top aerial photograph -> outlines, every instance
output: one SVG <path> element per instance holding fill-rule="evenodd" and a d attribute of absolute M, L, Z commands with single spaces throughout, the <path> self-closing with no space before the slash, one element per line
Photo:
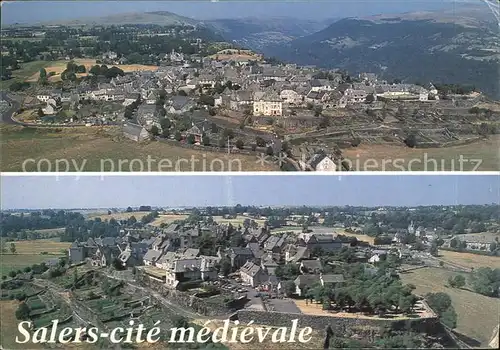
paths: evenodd
<path fill-rule="evenodd" d="M 445 172 L 500 171 L 499 0 L 375 1 L 267 1 L 207 0 L 203 1 L 2 1 L 1 28 L 0 135 L 2 172 L 133 172 L 220 171 L 229 172 L 286 171 L 352 172 L 380 171 Z"/>

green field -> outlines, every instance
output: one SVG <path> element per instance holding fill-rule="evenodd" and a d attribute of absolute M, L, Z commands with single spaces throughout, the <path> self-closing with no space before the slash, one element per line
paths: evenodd
<path fill-rule="evenodd" d="M 124 137 L 121 129 L 106 127 L 42 128 L 34 129 L 8 125 L 0 125 L 0 131 L 2 138 L 0 142 L 2 162 L 2 171 L 49 171 L 47 162 L 39 163 L 43 166 L 39 170 L 36 165 L 40 159 L 48 159 L 51 163 L 51 171 L 118 171 L 122 172 L 137 171 L 163 171 L 167 172 L 180 171 L 273 171 L 280 170 L 276 164 L 260 165 L 254 155 L 226 154 L 189 149 L 162 142 L 149 142 L 137 143 Z M 60 168 L 55 169 L 57 159 L 63 159 L 68 163 L 60 162 Z M 36 161 L 28 161 L 24 170 L 22 165 L 28 158 Z"/>
<path fill-rule="evenodd" d="M 32 61 L 34 62 L 22 63 L 21 68 L 12 72 L 12 79 L 0 82 L 0 90 L 6 90 L 15 82 L 23 82 L 32 76 L 36 73 L 42 68 L 47 66 L 52 62 L 46 61 Z"/>
<path fill-rule="evenodd" d="M 64 251 L 68 249 L 71 243 L 67 242 L 58 242 L 57 239 L 42 239 L 38 240 L 15 241 L 16 253 L 12 254 L 9 249 L 11 241 L 6 243 L 7 252 L 0 255 L 0 275 L 6 275 L 12 270 L 18 270 L 34 264 L 38 264 L 52 258 L 65 256 Z"/>
<path fill-rule="evenodd" d="M 481 347 L 487 347 L 493 332 L 499 321 L 498 317 L 499 299 L 484 296 L 465 289 L 458 289 L 447 287 L 448 277 L 457 275 L 458 273 L 438 268 L 422 268 L 401 275 L 402 282 L 406 284 L 410 283 L 416 286 L 415 292 L 420 295 L 433 292 L 443 292 L 449 294 L 458 317 L 456 331 L 481 343 Z"/>

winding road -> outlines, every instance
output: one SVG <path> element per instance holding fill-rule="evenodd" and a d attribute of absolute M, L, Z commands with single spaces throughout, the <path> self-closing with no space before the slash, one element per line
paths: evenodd
<path fill-rule="evenodd" d="M 5 101 L 9 103 L 9 108 L 4 111 L 2 111 L 1 116 L 1 120 L 3 123 L 10 124 L 14 124 L 23 125 L 23 123 L 20 123 L 12 119 L 12 118 L 14 114 L 20 107 L 20 103 L 16 100 L 9 97 L 7 93 L 1 90 L 0 95 L 0 100 Z"/>

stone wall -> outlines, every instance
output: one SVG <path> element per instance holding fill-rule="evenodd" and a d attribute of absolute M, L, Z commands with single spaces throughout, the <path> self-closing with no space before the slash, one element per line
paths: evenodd
<path fill-rule="evenodd" d="M 275 326 L 277 327 L 284 326 L 291 327 L 291 320 L 298 319 L 299 329 L 308 326 L 320 332 L 330 326 L 335 334 L 343 336 L 351 336 L 355 334 L 365 337 L 375 338 L 381 335 L 385 330 L 404 331 L 411 331 L 419 333 L 436 334 L 442 333 L 442 328 L 438 319 L 434 317 L 430 318 L 412 319 L 402 320 L 357 318 L 345 317 L 337 317 L 291 313 L 271 312 L 248 310 L 239 310 L 237 313 L 239 322 L 245 324 L 253 320 L 254 324 Z"/>
<path fill-rule="evenodd" d="M 164 283 L 150 279 L 145 274 L 138 274 L 136 277 L 139 283 L 143 286 L 151 289 L 159 293 L 164 297 L 181 306 L 192 309 L 194 311 L 203 315 L 210 316 L 226 315 L 232 311 L 235 311 L 232 304 L 218 303 L 211 303 L 209 299 L 212 298 L 221 298 L 221 294 L 208 298 L 200 298 L 193 295 L 192 293 L 179 291 L 174 289 L 168 288 Z M 138 293 L 146 295 L 150 295 L 149 294 L 137 288 L 133 293 Z M 133 286 L 129 286 L 128 288 L 133 288 Z"/>

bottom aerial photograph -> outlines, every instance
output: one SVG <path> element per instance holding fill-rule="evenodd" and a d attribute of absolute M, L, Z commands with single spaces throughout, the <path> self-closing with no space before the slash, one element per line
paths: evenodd
<path fill-rule="evenodd" d="M 144 175 L 11 175 L 1 178 L 0 349 L 83 348 L 211 349 L 458 348 L 499 348 L 500 246 L 499 206 L 500 184 L 496 175 L 250 175 Z"/>

